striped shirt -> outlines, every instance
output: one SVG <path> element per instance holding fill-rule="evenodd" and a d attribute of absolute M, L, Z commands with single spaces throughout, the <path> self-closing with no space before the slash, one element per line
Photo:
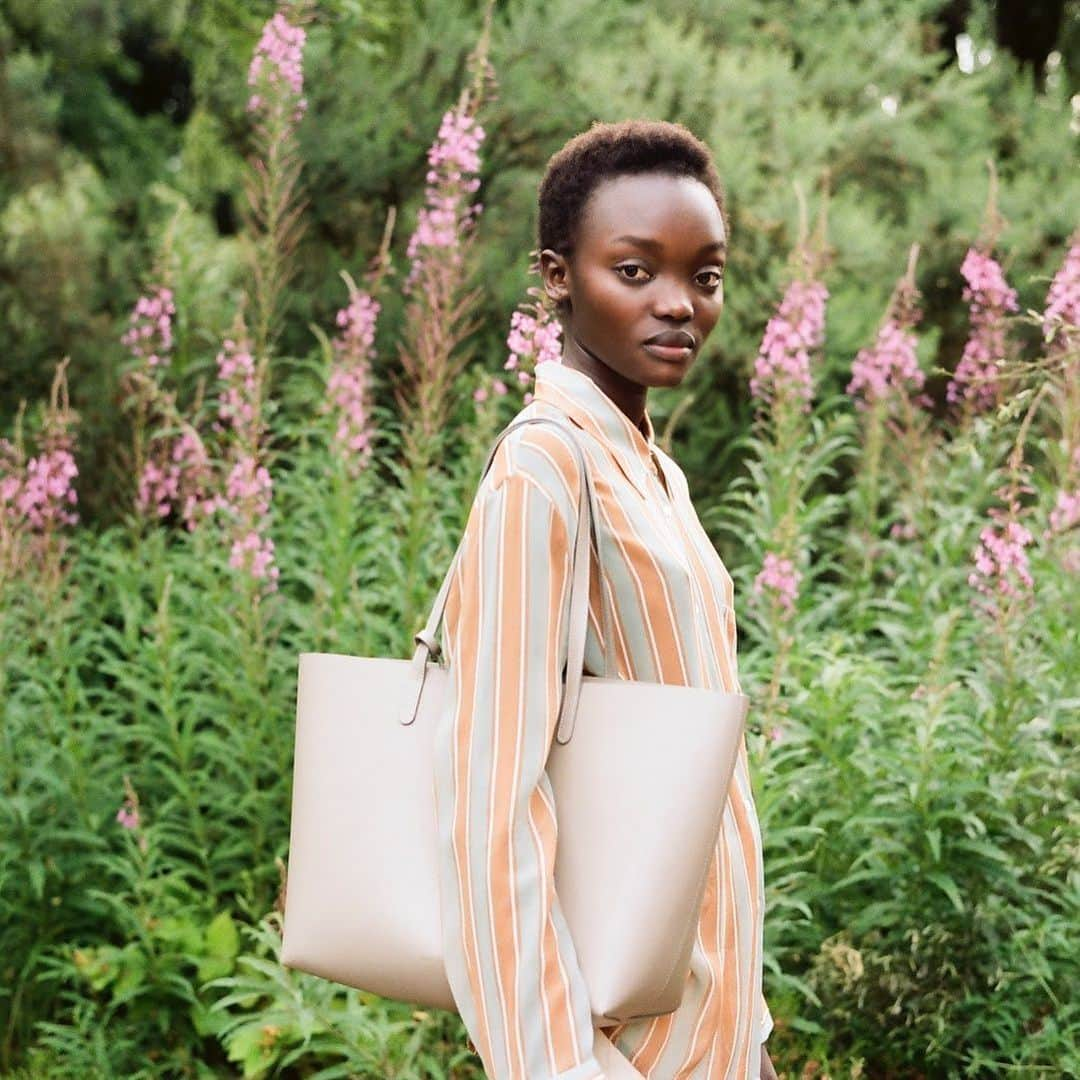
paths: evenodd
<path fill-rule="evenodd" d="M 443 930 L 447 974 L 460 1014 L 491 1080 L 599 1080 L 605 1076 L 593 1050 L 593 1025 L 586 987 L 553 883 L 557 828 L 552 790 L 544 765 L 553 739 L 566 646 L 571 563 L 580 479 L 578 460 L 563 434 L 550 424 L 521 426 L 502 440 L 470 510 L 459 562 L 447 596 L 442 636 L 451 690 L 436 735 L 436 775 Z M 737 673 L 733 581 L 697 518 L 682 469 L 657 444 L 647 410 L 639 429 L 587 374 L 551 359 L 537 364 L 533 398 L 517 416 L 548 415 L 573 422 L 594 482 L 600 561 L 592 560 L 585 662 L 587 674 L 741 691 Z M 647 1080 L 757 1080 L 761 1045 L 773 1024 L 762 994 L 763 876 L 761 841 L 743 740 L 711 864 L 682 1004 L 673 1013 L 607 1026 L 601 1029 Z M 607 597 L 613 649 L 605 649 L 600 591 Z"/>

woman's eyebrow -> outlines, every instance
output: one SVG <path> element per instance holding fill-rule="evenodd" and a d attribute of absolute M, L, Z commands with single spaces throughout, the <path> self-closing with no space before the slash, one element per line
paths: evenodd
<path fill-rule="evenodd" d="M 642 247 L 656 251 L 662 248 L 662 244 L 658 241 L 652 239 L 630 235 L 623 235 L 615 238 L 614 242 L 625 241 L 637 244 Z M 698 256 L 710 250 L 717 250 L 726 252 L 727 248 L 726 244 L 720 240 L 705 243 L 698 251 Z"/>

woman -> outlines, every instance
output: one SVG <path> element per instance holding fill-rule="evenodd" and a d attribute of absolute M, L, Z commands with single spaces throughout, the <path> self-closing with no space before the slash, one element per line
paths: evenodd
<path fill-rule="evenodd" d="M 585 986 L 553 883 L 557 828 L 552 791 L 545 769 L 561 685 L 579 475 L 572 449 L 553 425 L 528 425 L 503 439 L 472 505 L 457 573 L 448 596 L 442 633 L 455 701 L 438 732 L 436 790 L 441 851 L 441 892 L 447 974 L 461 1015 L 491 1080 L 768 1080 L 776 1075 L 763 1044 L 773 1024 L 761 991 L 763 887 L 760 837 L 743 743 L 711 866 L 682 1004 L 669 1015 L 594 1028 Z M 591 675 L 738 690 L 732 580 L 697 519 L 681 467 L 657 446 L 645 399 L 649 388 L 682 383 L 721 313 L 728 229 L 723 190 L 707 147 L 679 124 L 632 121 L 591 126 L 551 158 L 539 190 L 539 249 L 544 288 L 563 326 L 563 356 L 537 365 L 534 398 L 518 415 L 553 415 L 573 422 L 589 463 L 598 505 L 599 562 L 592 560 L 586 668 Z M 612 613 L 611 643 L 604 640 L 602 601 Z"/>

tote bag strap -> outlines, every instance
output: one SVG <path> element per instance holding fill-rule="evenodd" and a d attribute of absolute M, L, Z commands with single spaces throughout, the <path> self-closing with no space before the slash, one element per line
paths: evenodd
<path fill-rule="evenodd" d="M 572 736 L 584 670 L 584 656 L 587 631 L 589 568 L 589 537 L 595 531 L 594 494 L 585 456 L 570 426 L 556 418 L 536 416 L 514 421 L 500 432 L 491 446 L 481 473 L 481 483 L 492 463 L 497 449 L 503 438 L 516 428 L 535 423 L 553 423 L 567 434 L 580 463 L 582 482 L 579 489 L 578 516 L 572 559 L 567 663 L 565 684 L 556 725 L 556 740 L 561 743 L 567 743 Z M 460 540 L 424 627 L 413 636 L 417 645 L 412 662 L 416 678 L 414 692 L 407 695 L 399 718 L 402 725 L 412 723 L 417 714 L 429 660 L 438 658 L 442 650 L 436 635 L 442 619 L 453 575 L 456 569 L 464 541 L 464 534 Z M 614 648 L 607 605 L 602 603 L 606 643 Z"/>

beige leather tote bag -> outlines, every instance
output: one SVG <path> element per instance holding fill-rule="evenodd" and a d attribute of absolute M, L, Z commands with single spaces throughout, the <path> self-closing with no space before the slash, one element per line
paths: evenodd
<path fill-rule="evenodd" d="M 554 881 L 589 992 L 594 1021 L 619 1021 L 671 1012 L 681 1001 L 708 868 L 715 848 L 748 708 L 746 695 L 699 688 L 583 675 L 594 498 L 584 455 L 569 422 L 532 416 L 510 424 L 496 438 L 483 469 L 486 475 L 500 440 L 522 423 L 555 423 L 569 436 L 581 466 L 582 481 L 572 568 L 567 668 L 556 732 L 547 763 L 560 823 Z M 302 652 L 299 662 L 290 845 L 281 959 L 285 965 L 390 998 L 456 1011 L 443 962 L 433 764 L 434 731 L 452 705 L 452 672 L 439 662 L 438 629 L 461 546 L 460 542 L 411 660 Z"/>

